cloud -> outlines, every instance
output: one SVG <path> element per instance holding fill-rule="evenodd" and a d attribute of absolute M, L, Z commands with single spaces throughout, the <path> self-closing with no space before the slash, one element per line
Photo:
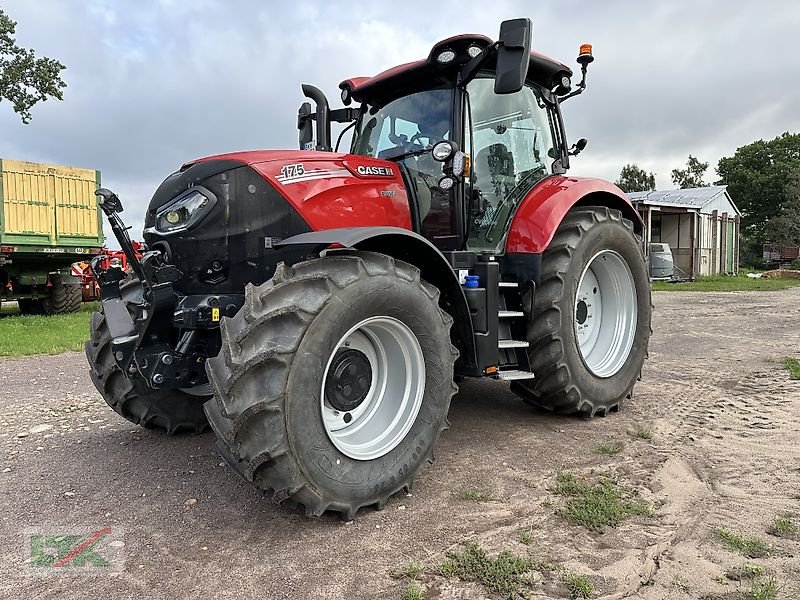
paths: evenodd
<path fill-rule="evenodd" d="M 17 40 L 67 64 L 65 100 L 36 106 L 32 123 L 24 127 L 6 103 L 0 103 L 0 156 L 97 168 L 103 172 L 103 182 L 123 196 L 127 216 L 138 233 L 149 196 L 161 179 L 185 161 L 200 156 L 239 149 L 296 147 L 296 109 L 302 100 L 299 83 L 314 83 L 336 99 L 338 82 L 347 77 L 373 74 L 399 63 L 424 57 L 436 40 L 458 33 L 473 32 L 495 36 L 501 19 L 526 15 L 534 20 L 534 47 L 571 65 L 580 42 L 593 42 L 597 59 L 590 67 L 588 92 L 563 105 L 569 136 L 589 138 L 589 148 L 573 162 L 573 173 L 616 179 L 622 165 L 631 161 L 657 173 L 659 187 L 670 187 L 669 172 L 691 153 L 712 163 L 748 142 L 800 129 L 800 63 L 785 48 L 800 20 L 800 5 L 788 0 L 762 5 L 741 1 L 647 3 L 621 0 L 593 3 L 568 0 L 538 4 L 534 13 L 529 2 L 507 0 L 485 3 L 407 1 L 399 11 L 395 3 L 287 2 L 283 3 L 161 0 L 126 3 L 98 0 L 76 4 L 47 1 L 6 0 L 2 8 L 18 22 Z"/>

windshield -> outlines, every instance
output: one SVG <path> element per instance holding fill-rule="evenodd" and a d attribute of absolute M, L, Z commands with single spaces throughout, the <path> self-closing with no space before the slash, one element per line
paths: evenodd
<path fill-rule="evenodd" d="M 447 247 L 446 238 L 450 239 L 456 232 L 453 192 L 440 189 L 437 184 L 443 175 L 442 164 L 432 158 L 430 150 L 435 143 L 451 137 L 454 89 L 449 88 L 422 91 L 397 99 L 381 107 L 371 107 L 365 105 L 353 140 L 352 153 L 364 156 L 398 162 L 406 176 L 415 201 L 414 208 L 418 215 L 423 234 L 441 247 Z"/>
<path fill-rule="evenodd" d="M 451 118 L 453 99 L 453 89 L 440 89 L 423 91 L 397 99 L 382 107 L 365 107 L 353 143 L 353 154 L 390 160 L 428 148 L 437 141 L 448 137 L 451 127 Z"/>

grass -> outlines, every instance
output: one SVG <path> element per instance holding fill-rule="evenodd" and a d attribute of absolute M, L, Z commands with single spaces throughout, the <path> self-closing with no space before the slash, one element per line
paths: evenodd
<path fill-rule="evenodd" d="M 466 542 L 464 551 L 448 551 L 446 560 L 439 566 L 439 572 L 442 576 L 459 579 L 466 582 L 479 582 L 490 592 L 496 593 L 504 598 L 513 598 L 519 596 L 523 590 L 537 581 L 536 574 L 547 568 L 545 564 L 531 557 L 523 557 L 504 550 L 494 558 L 489 557 L 485 550 L 475 542 Z"/>
<path fill-rule="evenodd" d="M 462 500 L 476 502 L 488 502 L 496 500 L 494 494 L 488 491 L 479 489 L 465 489 L 458 492 L 458 497 Z"/>
<path fill-rule="evenodd" d="M 391 577 L 397 579 L 407 579 L 416 580 L 424 573 L 424 566 L 419 562 L 413 561 L 402 567 L 391 572 Z"/>
<path fill-rule="evenodd" d="M 422 586 L 416 582 L 412 582 L 405 588 L 401 596 L 401 600 L 424 600 L 424 592 Z"/>
<path fill-rule="evenodd" d="M 778 596 L 778 586 L 774 577 L 770 577 L 765 579 L 754 579 L 749 589 L 741 591 L 740 596 L 743 600 L 776 600 Z"/>
<path fill-rule="evenodd" d="M 771 545 L 756 537 L 749 536 L 744 536 L 723 528 L 720 528 L 715 531 L 717 537 L 721 541 L 731 550 L 740 553 L 749 558 L 760 558 L 768 556 L 772 552 L 773 548 Z"/>
<path fill-rule="evenodd" d="M 652 431 L 645 429 L 638 428 L 630 433 L 632 436 L 638 439 L 647 440 L 651 440 L 653 437 Z"/>
<path fill-rule="evenodd" d="M 16 308 L 7 308 L 4 304 L 0 320 L 0 357 L 9 357 L 42 354 L 56 354 L 69 350 L 80 351 L 89 334 L 89 314 L 98 308 L 98 303 L 88 303 L 83 305 L 80 311 L 72 314 L 48 316 L 34 315 L 19 315 Z"/>
<path fill-rule="evenodd" d="M 772 291 L 781 290 L 800 285 L 800 279 L 774 279 L 750 278 L 742 274 L 737 276 L 722 276 L 700 277 L 693 282 L 675 283 L 657 281 L 652 283 L 652 291 L 696 291 L 709 292 L 732 291 Z"/>
<path fill-rule="evenodd" d="M 532 530 L 532 526 L 530 529 L 526 529 L 519 532 L 518 537 L 519 542 L 525 545 L 530 545 L 533 540 Z"/>
<path fill-rule="evenodd" d="M 620 486 L 611 477 L 602 477 L 596 482 L 576 478 L 572 473 L 560 472 L 557 476 L 555 486 L 550 490 L 556 494 L 568 497 L 566 503 L 557 513 L 573 524 L 584 526 L 593 531 L 602 532 L 608 527 L 615 527 L 630 516 L 652 516 L 653 511 L 650 505 L 636 498 L 633 492 Z"/>
<path fill-rule="evenodd" d="M 593 448 L 593 453 L 598 454 L 611 455 L 615 455 L 621 453 L 624 447 L 619 443 L 615 442 L 605 442 Z"/>
<path fill-rule="evenodd" d="M 791 357 L 785 357 L 782 362 L 783 366 L 789 371 L 791 379 L 796 379 L 800 380 L 800 359 L 795 358 Z"/>
<path fill-rule="evenodd" d="M 752 563 L 744 563 L 743 565 L 730 569 L 725 573 L 725 577 L 730 580 L 735 581 L 747 580 L 762 576 L 765 572 L 764 566 Z"/>
<path fill-rule="evenodd" d="M 767 532 L 776 537 L 790 538 L 794 538 L 800 535 L 800 526 L 788 515 L 776 516 L 771 525 L 768 527 Z"/>
<path fill-rule="evenodd" d="M 589 578 L 584 575 L 569 571 L 566 571 L 563 576 L 563 580 L 570 594 L 570 599 L 585 599 L 590 597 L 594 590 L 593 584 Z"/>

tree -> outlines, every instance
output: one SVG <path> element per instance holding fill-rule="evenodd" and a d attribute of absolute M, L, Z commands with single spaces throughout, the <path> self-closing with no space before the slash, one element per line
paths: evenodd
<path fill-rule="evenodd" d="M 652 191 L 656 189 L 655 176 L 652 172 L 648 173 L 635 164 L 626 164 L 621 170 L 619 178 L 615 184 L 627 193 L 646 191 Z"/>
<path fill-rule="evenodd" d="M 733 156 L 721 158 L 716 169 L 720 177 L 718 184 L 728 186 L 728 192 L 743 214 L 742 231 L 750 243 L 759 245 L 773 241 L 768 239 L 769 223 L 774 218 L 782 216 L 786 217 L 792 209 L 786 204 L 800 184 L 796 183 L 800 166 L 800 134 L 791 134 L 787 132 L 769 141 L 759 140 L 738 148 Z"/>
<path fill-rule="evenodd" d="M 784 192 L 785 198 L 776 215 L 770 218 L 764 226 L 764 242 L 786 245 L 800 245 L 800 168 L 790 173 Z"/>
<path fill-rule="evenodd" d="M 709 162 L 701 162 L 695 157 L 689 154 L 685 169 L 673 169 L 671 175 L 673 183 L 677 186 L 682 189 L 701 187 L 705 187 L 709 185 L 704 182 L 705 173 L 709 166 Z"/>
<path fill-rule="evenodd" d="M 66 86 L 60 75 L 66 67 L 58 61 L 47 57 L 36 58 L 33 50 L 18 46 L 13 36 L 17 23 L 11 20 L 4 11 L 0 10 L 0 102 L 7 100 L 12 103 L 14 111 L 20 115 L 22 122 L 27 124 L 31 118 L 30 110 L 35 104 L 48 98 L 63 99 L 62 91 Z"/>

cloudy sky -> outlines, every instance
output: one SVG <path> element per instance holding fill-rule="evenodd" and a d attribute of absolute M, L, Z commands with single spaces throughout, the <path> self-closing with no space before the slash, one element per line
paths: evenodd
<path fill-rule="evenodd" d="M 0 0 L 0 7 L 18 22 L 17 41 L 67 65 L 64 102 L 49 101 L 34 108 L 32 123 L 23 126 L 7 102 L 0 102 L 0 157 L 101 169 L 104 185 L 118 191 L 127 208 L 125 215 L 139 233 L 144 208 L 158 182 L 187 159 L 231 150 L 297 147 L 296 110 L 303 99 L 299 83 L 315 83 L 336 100 L 338 82 L 348 77 L 374 74 L 390 66 L 424 57 L 435 41 L 457 33 L 483 33 L 495 39 L 501 19 L 528 16 L 534 21 L 533 48 L 573 65 L 579 43 L 592 42 L 596 61 L 591 65 L 588 92 L 564 105 L 568 136 L 589 138 L 589 147 L 573 164 L 572 174 L 616 178 L 622 165 L 632 161 L 656 173 L 658 188 L 669 189 L 671 169 L 684 163 L 688 152 L 710 162 L 709 181 L 719 158 L 756 139 L 769 139 L 785 131 L 800 132 L 800 59 L 794 49 L 800 25 L 800 4 L 795 0 L 673 0 L 669 2 L 548 0 L 436 1 L 375 2 L 162 0 L 110 1 Z"/>

